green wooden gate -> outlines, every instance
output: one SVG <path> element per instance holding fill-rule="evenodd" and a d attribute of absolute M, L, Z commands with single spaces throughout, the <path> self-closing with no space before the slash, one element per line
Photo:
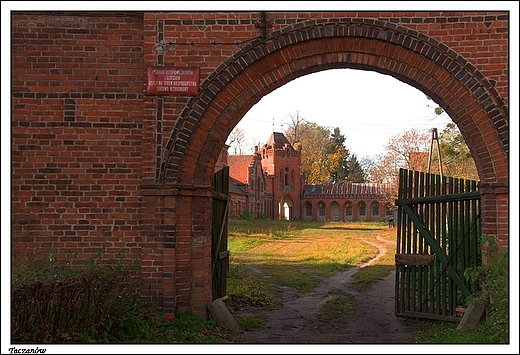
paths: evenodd
<path fill-rule="evenodd" d="M 396 316 L 434 319 L 448 321 L 459 321 L 466 306 L 466 299 L 478 289 L 479 285 L 466 279 L 463 274 L 466 269 L 481 265 L 481 249 L 479 242 L 481 233 L 480 216 L 480 198 L 476 181 L 466 180 L 401 169 L 399 173 L 399 188 L 396 203 L 398 207 L 397 228 L 395 303 Z"/>
<path fill-rule="evenodd" d="M 230 199 L 229 192 L 229 167 L 226 166 L 214 174 L 213 181 L 212 212 L 212 293 L 213 299 L 221 298 L 226 295 L 226 281 L 229 268 L 229 251 L 227 250 L 228 238 L 228 207 Z"/>

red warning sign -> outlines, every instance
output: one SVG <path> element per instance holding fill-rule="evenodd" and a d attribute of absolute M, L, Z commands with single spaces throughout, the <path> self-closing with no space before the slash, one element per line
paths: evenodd
<path fill-rule="evenodd" d="M 199 68 L 195 67 L 149 67 L 147 70 L 147 89 L 146 93 L 150 95 L 197 95 L 199 88 Z"/>

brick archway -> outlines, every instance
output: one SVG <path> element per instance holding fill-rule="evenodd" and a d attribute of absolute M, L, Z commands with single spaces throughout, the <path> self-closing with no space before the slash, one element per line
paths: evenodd
<path fill-rule="evenodd" d="M 291 220 L 295 218 L 293 214 L 293 206 L 294 208 L 293 202 L 290 196 L 289 195 L 285 195 L 278 201 L 279 219 L 284 220 Z"/>
<path fill-rule="evenodd" d="M 293 25 L 265 40 L 257 39 L 227 60 L 202 83 L 200 95 L 192 100 L 183 112 L 180 126 L 175 129 L 167 146 L 169 150 L 162 155 L 166 158 L 161 165 L 160 178 L 161 182 L 205 186 L 210 183 L 214 165 L 219 153 L 229 134 L 249 109 L 263 97 L 277 88 L 298 77 L 323 70 L 337 68 L 350 68 L 375 71 L 389 75 L 418 89 L 432 98 L 444 108 L 459 128 L 468 145 L 476 163 L 481 181 L 480 189 L 483 201 L 484 234 L 496 236 L 507 243 L 507 221 L 498 216 L 507 212 L 508 152 L 508 107 L 491 82 L 468 61 L 436 40 L 416 31 L 390 23 L 374 20 L 347 19 L 341 22 L 326 22 L 318 24 L 314 21 Z M 192 127 L 192 136 L 183 140 L 183 127 Z M 501 214 L 495 205 L 504 206 Z M 199 142 L 205 142 L 201 148 Z"/>
<path fill-rule="evenodd" d="M 483 232 L 498 237 L 506 248 L 508 241 L 508 154 L 509 150 L 508 77 L 509 12 L 402 11 L 220 12 L 32 12 L 12 12 L 12 176 L 12 260 L 28 255 L 43 255 L 53 248 L 64 259 L 72 249 L 87 258 L 96 247 L 109 245 L 109 257 L 115 257 L 122 247 L 130 255 L 142 255 L 143 300 L 170 312 L 187 310 L 203 315 L 211 298 L 211 204 L 213 167 L 228 136 L 249 109 L 264 96 L 293 79 L 326 69 L 349 68 L 373 71 L 392 76 L 428 94 L 447 111 L 461 131 L 478 166 L 481 181 Z M 146 68 L 154 66 L 192 66 L 200 67 L 200 91 L 196 97 L 146 95 Z"/>

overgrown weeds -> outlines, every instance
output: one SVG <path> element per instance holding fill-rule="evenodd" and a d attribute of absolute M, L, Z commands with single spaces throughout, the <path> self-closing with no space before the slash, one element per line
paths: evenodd
<path fill-rule="evenodd" d="M 100 262 L 102 250 L 80 267 L 70 267 L 70 260 L 60 263 L 52 254 L 45 260 L 40 259 L 26 260 L 12 267 L 12 342 L 39 343 L 57 343 L 78 342 L 93 343 L 104 339 L 113 329 L 125 326 L 137 312 L 137 282 L 135 266 L 125 264 L 122 258 L 115 262 Z"/>
<path fill-rule="evenodd" d="M 468 305 L 478 300 L 482 302 L 486 305 L 486 319 L 480 326 L 478 330 L 482 336 L 482 340 L 493 343 L 507 343 L 509 339 L 509 256 L 508 249 L 498 250 L 498 246 L 496 240 L 490 237 L 483 237 L 482 242 L 487 244 L 489 252 L 489 262 L 485 265 L 467 270 L 465 276 L 472 280 L 476 280 L 483 286 L 480 291 L 473 295 L 468 301 Z"/>
<path fill-rule="evenodd" d="M 60 263 L 52 254 L 46 259 L 23 260 L 12 268 L 12 305 L 11 314 L 12 330 L 11 341 L 15 344 L 61 344 L 65 343 L 74 344 L 153 343 L 217 343 L 229 339 L 230 335 L 217 327 L 215 321 L 203 319 L 190 313 L 178 313 L 173 321 L 164 319 L 159 312 L 151 307 L 145 307 L 140 300 L 140 280 L 138 276 L 139 266 L 126 260 L 122 253 L 117 261 L 102 261 L 102 250 L 80 266 L 71 266 L 69 260 Z"/>
<path fill-rule="evenodd" d="M 468 306 L 477 301 L 485 303 L 486 313 L 484 319 L 476 328 L 466 331 L 460 331 L 456 329 L 456 324 L 447 324 L 443 322 L 429 323 L 422 327 L 418 334 L 420 343 L 476 343 L 489 344 L 493 343 L 502 344 L 509 343 L 509 256 L 508 249 L 499 250 L 495 238 L 483 237 L 481 241 L 489 246 L 489 259 L 487 264 L 466 270 L 465 276 L 472 281 L 476 280 L 482 285 L 482 289 L 468 298 Z"/>
<path fill-rule="evenodd" d="M 261 276 L 253 271 L 245 265 L 237 264 L 232 264 L 228 273 L 227 286 L 227 293 L 229 296 L 228 304 L 237 307 L 247 305 L 260 308 L 271 308 L 275 303 L 274 298 L 271 296 L 278 292 L 274 288 L 265 282 Z"/>

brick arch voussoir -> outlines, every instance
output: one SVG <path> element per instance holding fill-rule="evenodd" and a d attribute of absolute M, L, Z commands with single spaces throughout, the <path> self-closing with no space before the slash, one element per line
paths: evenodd
<path fill-rule="evenodd" d="M 479 127 L 470 117 L 477 116 L 485 123 L 491 124 L 496 132 L 492 138 L 500 142 L 506 155 L 508 151 L 508 121 L 507 106 L 496 90 L 494 84 L 487 79 L 468 61 L 437 40 L 407 28 L 379 20 L 339 18 L 329 19 L 325 22 L 314 20 L 289 26 L 266 39 L 257 39 L 252 41 L 216 69 L 200 86 L 200 94 L 191 100 L 183 112 L 167 145 L 160 174 L 162 181 L 195 181 L 208 182 L 212 175 L 212 167 L 228 135 L 247 111 L 265 95 L 297 77 L 321 70 L 336 68 L 353 68 L 373 70 L 390 75 L 421 90 L 442 106 L 454 120 L 460 117 L 457 123 L 466 139 L 476 147 L 485 147 L 480 143 L 483 138 L 478 137 Z M 448 95 L 449 88 L 438 89 L 439 80 L 427 76 L 411 63 L 411 56 L 420 56 L 432 72 L 438 69 L 451 74 L 442 78 L 444 83 L 456 83 L 459 90 L 458 95 Z M 245 72 L 255 65 L 260 70 L 256 75 L 257 79 L 267 85 L 258 88 Z M 477 160 L 501 160 L 505 157 L 490 157 L 488 152 L 472 148 Z M 195 154 L 185 154 L 201 141 L 205 143 L 200 151 L 211 152 L 202 156 Z M 194 126 L 192 137 L 187 137 L 184 129 L 186 125 Z M 305 53 L 312 52 L 310 56 L 297 49 L 298 45 L 307 45 Z M 344 40 L 350 41 L 349 52 L 344 51 Z M 326 48 L 321 48 L 319 43 L 327 43 Z M 497 176 L 488 176 L 489 181 Z M 489 169 L 484 175 L 496 169 Z"/>

